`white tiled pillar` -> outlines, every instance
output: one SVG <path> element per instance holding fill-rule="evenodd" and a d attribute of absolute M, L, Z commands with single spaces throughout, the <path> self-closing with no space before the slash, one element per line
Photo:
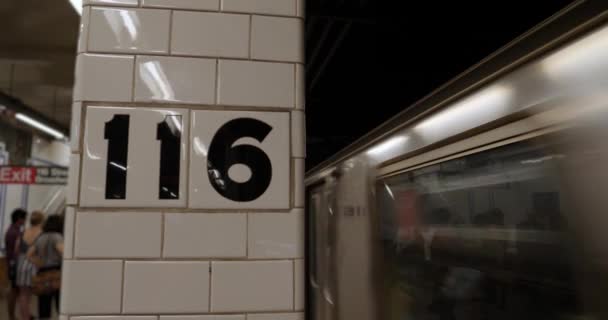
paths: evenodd
<path fill-rule="evenodd" d="M 78 320 L 126 319 L 131 320 L 298 320 L 304 318 L 304 209 L 303 179 L 305 148 L 303 40 L 303 0 L 85 0 L 78 51 L 72 125 L 71 161 L 61 305 L 61 315 Z"/>

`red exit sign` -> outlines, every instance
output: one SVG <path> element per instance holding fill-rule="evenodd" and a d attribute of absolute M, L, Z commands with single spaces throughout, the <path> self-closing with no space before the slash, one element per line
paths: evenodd
<path fill-rule="evenodd" d="M 58 167 L 41 167 L 9 166 L 0 166 L 0 184 L 54 184 L 63 185 L 67 183 L 67 175 L 68 173 L 66 168 Z"/>
<path fill-rule="evenodd" d="M 0 184 L 34 184 L 36 175 L 36 167 L 7 167 L 0 167 Z"/>

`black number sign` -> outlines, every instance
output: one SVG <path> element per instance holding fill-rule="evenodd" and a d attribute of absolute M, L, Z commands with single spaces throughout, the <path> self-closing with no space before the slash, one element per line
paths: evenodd
<path fill-rule="evenodd" d="M 236 141 L 245 137 L 251 137 L 262 143 L 273 127 L 261 121 L 250 118 L 241 118 L 229 121 L 219 129 L 213 138 L 209 148 L 207 166 L 209 179 L 214 189 L 223 196 L 234 201 L 243 202 L 255 200 L 265 192 L 270 184 L 272 176 L 272 166 L 269 158 L 264 151 L 254 146 L 248 145 L 242 145 L 232 146 Z M 228 174 L 229 169 L 236 164 L 242 164 L 248 166 L 251 171 L 251 176 L 248 181 L 241 183 L 233 181 Z"/>
<path fill-rule="evenodd" d="M 110 121 L 105 123 L 104 134 L 104 139 L 108 140 L 108 145 L 106 171 L 105 199 L 126 199 L 126 193 L 127 163 L 128 153 L 129 127 L 130 115 L 117 114 Z"/>
<path fill-rule="evenodd" d="M 172 115 L 166 117 L 164 121 L 158 124 L 157 129 L 157 140 L 161 140 L 160 161 L 159 199 L 179 199 L 180 165 L 180 153 L 181 137 L 182 119 L 181 115 Z"/>
<path fill-rule="evenodd" d="M 233 145 L 237 140 L 248 137 L 263 142 L 273 128 L 260 120 L 249 118 L 240 118 L 229 121 L 220 128 L 212 139 L 209 149 L 207 166 L 208 176 L 212 186 L 220 195 L 231 200 L 241 202 L 253 201 L 261 196 L 269 187 L 272 177 L 272 164 L 267 154 L 257 147 L 250 145 Z M 104 139 L 108 140 L 108 153 L 106 168 L 106 199 L 126 199 L 128 151 L 130 115 L 118 114 L 105 124 L 104 133 Z M 170 115 L 157 125 L 156 139 L 161 142 L 160 159 L 160 174 L 158 194 L 159 199 L 179 199 L 180 186 L 180 159 L 182 132 L 182 115 Z M 251 170 L 251 177 L 246 182 L 236 182 L 229 177 L 229 169 L 235 164 L 243 164 Z"/>

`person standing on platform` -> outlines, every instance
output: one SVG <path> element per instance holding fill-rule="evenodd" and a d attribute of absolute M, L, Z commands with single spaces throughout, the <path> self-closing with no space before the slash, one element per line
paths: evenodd
<path fill-rule="evenodd" d="M 16 244 L 22 233 L 24 224 L 27 214 L 26 210 L 20 209 L 15 209 L 11 215 L 11 224 L 6 232 L 4 241 L 6 253 L 6 258 L 8 277 L 10 284 L 10 290 L 7 299 L 7 308 L 9 315 L 8 320 L 15 320 L 15 309 L 18 291 L 16 280 L 17 256 L 15 250 Z"/>
<path fill-rule="evenodd" d="M 42 232 L 42 223 L 44 222 L 45 216 L 41 211 L 34 211 L 29 218 L 30 226 L 23 233 L 16 245 L 17 263 L 17 272 L 16 281 L 19 293 L 18 294 L 17 305 L 21 320 L 29 320 L 31 317 L 30 304 L 32 293 L 32 279 L 36 272 L 36 267 L 27 257 L 27 253 L 31 245 L 32 247 Z"/>
<path fill-rule="evenodd" d="M 28 250 L 27 257 L 38 267 L 36 275 L 33 279 L 32 287 L 36 287 L 36 277 L 45 279 L 51 283 L 50 291 L 45 289 L 44 293 L 38 295 L 38 319 L 51 319 L 53 299 L 56 307 L 57 313 L 59 313 L 59 286 L 64 244 L 63 243 L 63 220 L 61 216 L 55 215 L 50 215 L 44 224 L 42 233 Z"/>

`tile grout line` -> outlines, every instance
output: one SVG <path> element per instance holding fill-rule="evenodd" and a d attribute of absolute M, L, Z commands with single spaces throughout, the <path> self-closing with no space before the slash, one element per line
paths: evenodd
<path fill-rule="evenodd" d="M 165 227 L 166 213 L 163 211 L 160 212 L 161 224 L 161 228 L 160 233 L 161 231 L 160 240 L 160 260 L 163 260 L 165 257 L 165 240 Z"/>
<path fill-rule="evenodd" d="M 174 14 L 174 10 L 170 10 L 169 19 L 169 25 L 168 42 L 167 51 L 170 56 L 172 53 L 172 44 L 173 30 Z"/>
<path fill-rule="evenodd" d="M 219 105 L 220 95 L 221 94 L 220 89 L 220 60 L 218 59 L 215 60 L 216 65 L 215 72 L 215 94 L 214 101 L 216 105 Z"/>
<path fill-rule="evenodd" d="M 208 305 L 207 312 L 209 312 L 210 314 L 212 307 L 212 292 L 213 278 L 213 271 L 212 267 L 213 265 L 213 261 L 209 261 L 209 277 L 208 296 Z"/>
<path fill-rule="evenodd" d="M 135 54 L 130 56 L 134 57 L 133 58 L 133 67 L 131 75 L 132 79 L 131 80 L 131 97 L 130 102 L 134 102 L 136 98 L 136 89 L 135 91 L 136 84 L 136 74 L 137 72 L 138 62 L 141 56 L 137 54 Z"/>
<path fill-rule="evenodd" d="M 135 6 L 104 4 L 88 4 L 84 7 L 93 7 L 113 9 L 132 10 L 136 10 L 140 8 L 148 10 L 169 10 L 190 12 L 197 13 L 209 13 L 222 14 L 245 15 L 253 15 L 266 17 L 283 18 L 290 18 L 296 20 L 304 20 L 304 17 L 296 15 L 276 14 L 264 12 L 237 11 L 231 10 L 227 10 L 219 9 L 221 10 L 203 9 L 177 7 L 146 6 L 145 7 L 142 3 L 141 7 Z"/>
<path fill-rule="evenodd" d="M 79 54 L 102 55 L 125 56 L 134 56 L 139 55 L 139 56 L 162 57 L 189 58 L 216 60 L 214 59 L 230 61 L 242 61 L 259 62 L 273 64 L 283 64 L 285 65 L 302 64 L 294 60 L 281 60 L 259 59 L 247 57 L 225 56 L 215 56 L 195 54 L 181 54 L 183 53 L 169 54 L 156 52 L 144 51 L 146 50 L 138 51 L 113 51 L 95 50 L 81 53 Z"/>
<path fill-rule="evenodd" d="M 121 284 L 121 291 L 120 308 L 120 312 L 121 314 L 125 314 L 124 305 L 124 301 L 126 297 L 125 282 L 126 264 L 126 260 L 122 260 Z"/>
<path fill-rule="evenodd" d="M 252 47 L 253 39 L 252 41 L 253 31 L 253 15 L 249 15 L 249 29 L 248 50 L 248 60 L 251 60 L 252 58 Z"/>

